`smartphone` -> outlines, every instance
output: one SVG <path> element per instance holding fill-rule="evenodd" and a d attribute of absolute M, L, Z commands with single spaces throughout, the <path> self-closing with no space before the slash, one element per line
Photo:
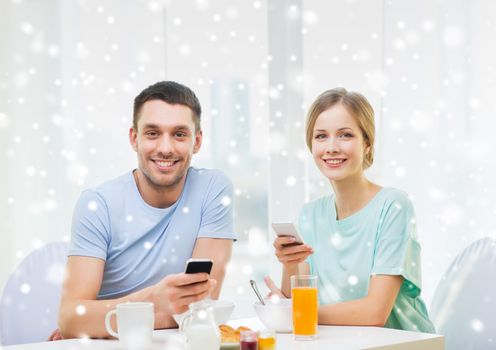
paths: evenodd
<path fill-rule="evenodd" d="M 275 232 L 278 236 L 290 236 L 295 238 L 296 240 L 293 244 L 304 244 L 303 238 L 301 236 L 296 229 L 296 228 L 292 222 L 284 222 L 282 223 L 272 223 L 272 227 Z"/>
<path fill-rule="evenodd" d="M 213 261 L 210 259 L 189 259 L 187 262 L 185 272 L 187 274 L 200 273 L 204 272 L 205 273 L 210 274 L 213 265 Z"/>

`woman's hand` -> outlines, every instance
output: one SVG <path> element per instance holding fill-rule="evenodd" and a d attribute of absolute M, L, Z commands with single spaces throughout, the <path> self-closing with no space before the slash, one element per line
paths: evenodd
<path fill-rule="evenodd" d="M 51 333 L 47 340 L 48 341 L 53 341 L 62 340 L 64 339 L 61 334 L 59 329 L 57 328 Z"/>
<path fill-rule="evenodd" d="M 281 298 L 287 298 L 282 292 L 276 285 L 270 277 L 266 276 L 264 277 L 264 281 L 266 285 L 269 289 L 270 291 L 266 298 L 270 298 L 274 296 L 277 296 Z"/>
<path fill-rule="evenodd" d="M 313 253 L 313 248 L 305 244 L 295 244 L 295 238 L 288 236 L 280 236 L 275 239 L 273 245 L 275 249 L 275 254 L 280 262 L 287 268 L 291 268 L 296 266 L 300 263 L 304 262 L 307 257 Z"/>

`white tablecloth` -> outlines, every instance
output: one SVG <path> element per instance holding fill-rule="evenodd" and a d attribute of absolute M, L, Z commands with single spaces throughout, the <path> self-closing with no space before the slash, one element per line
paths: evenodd
<path fill-rule="evenodd" d="M 325 350 L 338 349 L 342 350 L 355 349 L 413 350 L 417 349 L 444 350 L 444 337 L 439 335 L 405 331 L 376 327 L 326 326 L 319 326 L 317 339 L 310 341 L 295 341 L 292 334 L 277 334 L 277 349 L 286 350 L 306 349 Z M 121 349 L 119 342 L 115 340 L 71 339 L 59 341 L 36 343 L 4 347 L 5 350 L 54 350 L 58 349 L 71 350 L 116 350 Z M 168 349 L 173 350 L 179 336 L 176 330 L 159 330 L 154 332 L 154 342 L 151 350 L 163 350 Z M 257 330 L 264 328 L 257 318 L 246 318 L 230 321 L 229 325 L 236 327 L 241 325 Z"/>

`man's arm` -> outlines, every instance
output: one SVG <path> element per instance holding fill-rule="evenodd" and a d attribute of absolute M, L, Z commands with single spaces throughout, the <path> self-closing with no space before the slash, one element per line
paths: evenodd
<path fill-rule="evenodd" d="M 66 338 L 80 337 L 85 335 L 96 337 L 104 337 L 108 335 L 104 329 L 103 320 L 105 314 L 119 303 L 119 300 L 95 301 L 101 285 L 105 261 L 97 258 L 74 256 L 70 256 L 67 262 L 61 299 L 59 315 L 59 326 L 62 336 Z"/>
<path fill-rule="evenodd" d="M 193 249 L 192 258 L 208 258 L 213 260 L 213 267 L 209 277 L 216 280 L 217 283 L 211 294 L 212 299 L 218 299 L 226 272 L 226 268 L 232 253 L 232 239 L 198 238 Z"/>
<path fill-rule="evenodd" d="M 77 256 L 70 256 L 67 261 L 66 272 L 62 293 L 59 315 L 59 327 L 63 338 L 70 338 L 86 336 L 97 338 L 110 337 L 105 328 L 104 318 L 107 312 L 112 309 L 119 303 L 129 301 L 146 301 L 154 303 L 155 323 L 155 328 L 169 328 L 177 326 L 171 316 L 175 313 L 181 313 L 187 310 L 189 303 L 203 299 L 208 294 L 216 282 L 209 280 L 207 274 L 195 274 L 187 275 L 183 273 L 175 275 L 169 275 L 156 284 L 121 298 L 106 300 L 96 300 L 101 284 L 105 262 L 97 258 Z M 115 318 L 111 322 L 115 330 Z"/>

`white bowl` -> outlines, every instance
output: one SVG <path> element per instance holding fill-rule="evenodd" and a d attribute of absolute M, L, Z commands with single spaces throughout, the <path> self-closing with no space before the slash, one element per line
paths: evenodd
<path fill-rule="evenodd" d="M 293 327 L 292 312 L 292 299 L 280 299 L 277 301 L 272 301 L 269 299 L 264 299 L 265 305 L 263 305 L 258 301 L 254 303 L 254 308 L 257 315 L 261 322 L 268 328 L 280 333 L 287 333 L 292 332 Z"/>
<path fill-rule="evenodd" d="M 227 323 L 235 307 L 234 303 L 230 301 L 220 300 L 210 300 L 213 304 L 214 317 L 217 324 L 218 325 Z M 176 314 L 172 316 L 178 325 L 180 326 L 186 316 L 191 312 L 189 310 L 181 314 Z"/>

